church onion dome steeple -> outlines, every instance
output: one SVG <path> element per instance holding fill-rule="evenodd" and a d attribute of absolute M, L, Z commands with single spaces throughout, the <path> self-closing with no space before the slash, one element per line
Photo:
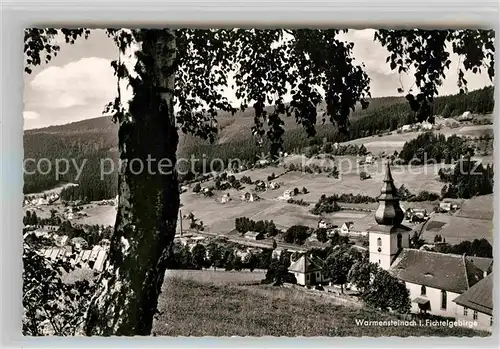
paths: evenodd
<path fill-rule="evenodd" d="M 375 219 L 378 224 L 396 226 L 400 225 L 404 217 L 404 213 L 400 206 L 396 187 L 395 187 L 390 168 L 389 162 L 387 162 L 386 173 L 380 195 L 378 198 L 379 206 L 375 213 Z"/>

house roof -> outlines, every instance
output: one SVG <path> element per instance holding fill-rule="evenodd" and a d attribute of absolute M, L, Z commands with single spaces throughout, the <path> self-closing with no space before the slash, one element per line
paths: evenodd
<path fill-rule="evenodd" d="M 71 241 L 74 243 L 87 243 L 87 242 L 84 238 L 80 237 L 74 237 L 76 238 L 72 238 Z"/>
<path fill-rule="evenodd" d="M 482 271 L 462 255 L 448 254 L 412 249 L 403 249 L 390 268 L 389 272 L 396 277 L 404 281 L 457 293 L 462 293 L 481 279 L 483 275 Z"/>
<path fill-rule="evenodd" d="M 297 261 L 293 262 L 289 268 L 288 267 L 288 271 L 292 272 L 307 273 L 322 270 L 322 267 L 320 266 L 318 262 L 314 261 L 311 257 L 305 256 L 301 256 Z"/>
<path fill-rule="evenodd" d="M 472 256 L 465 256 L 466 259 L 484 272 L 490 272 L 493 264 L 493 258 L 480 257 Z"/>
<path fill-rule="evenodd" d="M 411 231 L 412 229 L 406 226 L 402 225 L 401 224 L 396 226 L 376 224 L 371 226 L 368 230 L 369 232 L 373 231 L 374 232 L 392 234 L 400 232 L 404 232 Z"/>
<path fill-rule="evenodd" d="M 452 301 L 456 303 L 465 307 L 490 315 L 492 315 L 493 303 L 492 296 L 493 298 L 493 274 L 490 274 L 477 283 L 465 292 Z"/>
<path fill-rule="evenodd" d="M 321 259 L 322 258 L 316 256 L 312 256 L 311 258 L 315 264 L 318 264 L 316 265 L 322 268 L 325 264 L 325 261 Z"/>
<path fill-rule="evenodd" d="M 250 231 L 248 232 L 243 235 L 247 236 L 251 237 L 249 236 L 255 237 L 260 235 L 263 233 L 258 232 Z"/>
<path fill-rule="evenodd" d="M 354 225 L 354 222 L 352 221 L 346 221 L 345 223 L 344 221 L 344 225 L 349 229 Z"/>

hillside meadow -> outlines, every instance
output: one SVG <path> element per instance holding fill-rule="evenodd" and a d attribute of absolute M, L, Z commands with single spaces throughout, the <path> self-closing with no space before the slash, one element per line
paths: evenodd
<path fill-rule="evenodd" d="M 265 285 L 239 285 L 233 281 L 226 283 L 220 280 L 216 283 L 205 281 L 199 276 L 188 277 L 172 275 L 166 277 L 158 303 L 158 313 L 153 324 L 153 336 L 286 336 L 290 337 L 301 336 L 357 337 L 364 336 L 382 337 L 391 336 L 405 337 L 412 336 L 468 336 L 488 336 L 490 333 L 463 328 L 435 327 L 410 327 L 392 326 L 382 327 L 364 326 L 361 330 L 355 320 L 398 320 L 399 316 L 361 307 L 340 305 L 334 298 L 326 295 L 312 295 L 301 290 Z"/>
<path fill-rule="evenodd" d="M 373 136 L 360 138 L 346 142 L 345 144 L 364 145 L 368 151 L 375 155 L 378 155 L 382 153 L 389 154 L 393 154 L 395 151 L 400 152 L 406 142 L 418 137 L 424 131 L 398 133 L 394 131 L 389 134 L 378 136 Z M 456 128 L 443 127 L 441 130 L 435 130 L 432 132 L 443 134 L 447 137 L 455 134 L 459 136 L 470 137 L 478 137 L 493 134 L 493 125 L 462 125 Z"/>
<path fill-rule="evenodd" d="M 79 178 L 75 169 L 71 165 L 69 170 L 58 179 L 53 174 L 45 175 L 38 173 L 24 176 L 24 193 L 36 193 L 56 187 L 60 183 L 76 182 L 80 186 L 76 190 L 68 192 L 64 191 L 64 195 L 68 200 L 87 199 L 91 201 L 113 198 L 117 193 L 117 168 L 103 179 L 99 180 L 100 162 L 103 158 L 117 162 L 118 125 L 112 122 L 110 117 L 102 117 L 66 124 L 24 131 L 24 157 L 34 159 L 47 158 L 55 162 L 55 159 L 73 159 L 80 165 L 86 160 L 85 167 Z M 390 153 L 402 147 L 405 141 L 416 136 L 411 134 L 393 136 L 397 139 L 369 136 L 390 130 L 395 134 L 395 129 L 401 125 L 411 122 L 411 115 L 408 103 L 403 96 L 393 97 L 372 98 L 367 109 L 363 110 L 358 106 L 351 114 L 349 134 L 340 134 L 334 125 L 329 122 L 322 123 L 322 115 L 325 108 L 324 103 L 317 106 L 318 117 L 315 138 L 310 138 L 301 126 L 297 124 L 294 116 L 282 116 L 284 131 L 283 145 L 286 152 L 300 152 L 312 144 L 324 141 L 339 142 L 350 140 L 354 142 L 368 143 L 367 148 L 375 153 L 383 151 Z M 259 147 L 251 131 L 254 120 L 254 112 L 252 107 L 232 115 L 223 112 L 216 118 L 218 131 L 214 144 L 180 132 L 178 151 L 178 157 L 190 158 L 193 153 L 201 159 L 203 154 L 209 159 L 222 159 L 227 166 L 228 160 L 236 158 L 251 162 L 255 161 L 262 152 L 268 152 L 270 142 L 264 141 L 263 147 Z M 463 94 L 436 98 L 433 111 L 437 115 L 456 116 L 466 111 L 471 111 L 476 115 L 488 114 L 493 108 L 493 86 Z M 472 125 L 466 129 L 449 129 L 450 134 L 477 135 L 492 131 L 491 125 Z M 35 164 L 30 162 L 26 170 L 33 171 Z M 268 112 L 273 108 L 268 106 Z M 445 127 L 441 132 L 446 132 Z"/>
<path fill-rule="evenodd" d="M 471 240 L 485 238 L 493 245 L 493 214 L 494 210 L 493 205 L 493 194 L 489 195 L 480 196 L 467 200 L 460 200 L 460 209 L 454 214 L 434 214 L 424 228 L 422 238 L 430 242 L 434 242 L 434 237 L 438 234 L 445 238 L 447 243 L 456 244 L 464 240 Z"/>

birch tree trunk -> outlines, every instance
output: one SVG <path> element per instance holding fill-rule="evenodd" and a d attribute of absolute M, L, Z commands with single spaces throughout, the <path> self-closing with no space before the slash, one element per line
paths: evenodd
<path fill-rule="evenodd" d="M 171 30 L 140 30 L 142 46 L 136 69 L 140 79 L 133 83 L 134 97 L 130 104 L 130 118 L 125 117 L 120 123 L 119 136 L 119 148 L 122 165 L 119 175 L 119 195 L 117 216 L 106 268 L 99 281 L 99 288 L 88 311 L 85 327 L 85 335 L 150 335 L 158 298 L 164 278 L 167 258 L 175 234 L 179 204 L 179 191 L 175 168 L 178 137 L 173 108 L 176 51 L 175 32 Z M 160 172 L 158 164 L 163 164 Z"/>

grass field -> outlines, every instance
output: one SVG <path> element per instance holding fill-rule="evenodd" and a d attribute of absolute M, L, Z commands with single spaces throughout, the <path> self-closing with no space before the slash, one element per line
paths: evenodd
<path fill-rule="evenodd" d="M 233 285 L 244 284 L 250 282 L 259 282 L 265 278 L 266 270 L 255 270 L 251 272 L 249 270 L 237 271 L 227 271 L 220 269 L 215 270 L 211 269 L 212 270 L 167 270 L 165 276 L 167 279 L 176 278 L 183 280 L 187 280 L 213 284 L 216 285 Z"/>
<path fill-rule="evenodd" d="M 469 329 L 440 327 L 400 327 L 394 326 L 382 327 L 364 326 L 360 328 L 356 323 L 356 319 L 371 320 L 397 320 L 397 316 L 363 308 L 348 307 L 337 304 L 334 298 L 308 294 L 301 290 L 274 287 L 265 285 L 251 286 L 236 286 L 226 283 L 215 283 L 183 277 L 167 277 L 162 289 L 158 305 L 159 314 L 153 323 L 153 334 L 159 336 L 325 336 L 403 336 L 488 336 L 488 333 Z"/>
<path fill-rule="evenodd" d="M 493 194 L 485 195 L 476 197 L 464 201 L 461 206 L 459 211 L 455 215 L 456 217 L 471 218 L 478 219 L 493 220 L 494 209 L 493 202 Z"/>
<path fill-rule="evenodd" d="M 424 232 L 423 238 L 431 243 L 437 233 L 446 239 L 446 242 L 454 244 L 464 240 L 471 240 L 483 238 L 487 239 L 491 243 L 493 243 L 493 215 L 494 211 L 493 202 L 493 194 L 480 196 L 467 200 L 460 200 L 460 209 L 454 215 L 446 214 L 435 214 L 428 223 Z"/>
<path fill-rule="evenodd" d="M 336 165 L 339 171 L 339 179 L 329 177 L 325 174 L 310 174 L 299 172 L 289 172 L 278 179 L 286 184 L 283 189 L 301 188 L 304 186 L 311 192 L 303 197 L 305 201 L 317 201 L 323 193 L 329 195 L 336 193 L 349 193 L 367 195 L 374 197 L 380 194 L 380 190 L 385 173 L 385 165 L 381 162 L 377 162 L 373 164 L 359 166 L 356 161 L 357 157 L 342 157 L 338 156 L 333 163 L 330 159 L 323 163 L 330 166 Z M 392 166 L 391 171 L 397 188 L 403 184 L 412 192 L 415 193 L 425 190 L 439 194 L 444 184 L 439 181 L 438 172 L 440 168 L 449 167 L 452 165 L 440 164 L 435 165 L 415 166 Z M 319 166 L 323 160 L 315 159 L 311 161 L 300 156 L 294 156 L 288 161 L 295 163 L 317 163 Z M 359 176 L 362 171 L 367 172 L 373 178 L 362 181 Z"/>
<path fill-rule="evenodd" d="M 465 240 L 471 240 L 485 238 L 491 243 L 493 243 L 493 224 L 492 220 L 468 218 L 454 216 L 447 214 L 434 214 L 433 216 L 426 226 L 422 238 L 428 242 L 433 242 L 436 234 L 438 234 L 445 238 L 447 243 L 456 244 Z"/>
<path fill-rule="evenodd" d="M 221 191 L 216 191 L 214 197 L 207 198 L 200 194 L 196 194 L 189 190 L 181 195 L 182 209 L 183 215 L 192 211 L 196 218 L 202 221 L 210 232 L 227 232 L 234 228 L 234 222 L 236 217 L 246 217 L 256 220 L 272 220 L 279 226 L 285 228 L 298 224 L 316 226 L 319 217 L 312 215 L 309 211 L 322 195 L 328 195 L 347 193 L 366 195 L 373 197 L 378 197 L 385 175 L 385 169 L 383 164 L 379 163 L 359 168 L 354 157 L 337 157 L 336 161 L 341 172 L 339 180 L 323 174 L 311 174 L 299 172 L 288 172 L 279 177 L 276 181 L 284 184 L 278 189 L 258 193 L 262 200 L 254 202 L 244 202 L 240 201 L 240 195 L 254 186 L 246 185 L 244 189 L 239 191 L 232 189 Z M 394 166 L 392 171 L 396 186 L 400 186 L 404 183 L 411 192 L 417 193 L 423 190 L 439 193 L 443 185 L 438 179 L 437 172 L 443 165 L 427 165 L 411 168 L 404 166 Z M 325 216 L 334 224 L 340 225 L 346 221 L 353 220 L 361 229 L 369 227 L 375 223 L 373 216 L 357 212 L 339 212 Z M 302 206 L 290 204 L 283 200 L 278 200 L 285 190 L 297 188 L 301 190 L 304 186 L 309 193 L 297 195 L 294 199 L 302 199 L 312 205 Z M 238 177 L 245 175 L 250 176 L 252 180 L 265 179 L 272 173 L 278 174 L 282 173 L 282 169 L 274 167 L 269 167 L 264 169 L 250 170 L 239 173 Z M 430 212 L 436 203 L 402 203 L 406 207 L 426 208 Z M 340 204 L 349 207 L 376 209 L 377 203 L 370 204 Z M 371 174 L 372 178 L 364 181 L 359 179 L 359 173 L 362 169 Z M 297 163 L 309 161 L 299 156 L 290 156 L 286 161 Z M 221 196 L 228 193 L 232 199 L 229 203 L 221 204 Z M 185 221 L 183 227 L 190 223 Z M 316 158 L 312 161 L 321 161 Z"/>
<path fill-rule="evenodd" d="M 403 147 L 405 142 L 409 141 L 417 137 L 424 132 L 408 132 L 399 134 L 394 130 L 391 135 L 375 136 L 360 138 L 347 142 L 347 144 L 354 144 L 359 145 L 364 144 L 368 151 L 372 152 L 375 156 L 384 151 L 387 154 L 391 154 L 395 151 L 400 151 Z M 491 135 L 493 132 L 493 125 L 467 125 L 456 128 L 444 127 L 440 130 L 434 132 L 443 134 L 447 137 L 454 134 L 461 136 L 477 137 L 483 135 Z"/>
<path fill-rule="evenodd" d="M 85 208 L 83 211 L 87 213 L 88 217 L 84 217 L 72 220 L 72 222 L 79 224 L 97 224 L 106 226 L 110 225 L 114 225 L 116 217 L 116 206 L 106 205 L 93 205 L 89 208 Z"/>

